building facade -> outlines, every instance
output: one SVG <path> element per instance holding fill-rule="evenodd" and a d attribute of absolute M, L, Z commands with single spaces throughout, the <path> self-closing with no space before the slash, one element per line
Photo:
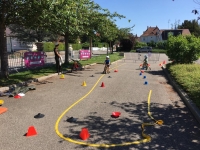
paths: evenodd
<path fill-rule="evenodd" d="M 156 26 L 157 27 L 148 27 L 147 25 L 147 28 L 140 37 L 140 42 L 149 43 L 153 41 L 154 43 L 155 41 L 155 43 L 164 41 L 168 39 L 169 34 L 171 34 L 175 36 L 180 35 L 178 34 L 185 35 L 191 35 L 190 31 L 188 30 L 190 29 L 160 29 Z"/>
<path fill-rule="evenodd" d="M 26 42 L 20 41 L 14 36 L 16 35 L 11 34 L 11 32 L 9 28 L 6 28 L 6 33 L 7 47 L 7 51 L 9 52 L 13 52 L 19 50 L 25 50 L 34 51 L 38 48 L 37 47 L 34 42 Z"/>

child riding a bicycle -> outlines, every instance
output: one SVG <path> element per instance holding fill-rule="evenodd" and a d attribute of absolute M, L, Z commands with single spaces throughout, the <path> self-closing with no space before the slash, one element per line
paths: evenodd
<path fill-rule="evenodd" d="M 109 56 L 106 56 L 106 60 L 104 62 L 105 67 L 104 68 L 104 73 L 107 74 L 105 73 L 110 73 L 109 68 L 111 63 L 110 62 Z"/>
<path fill-rule="evenodd" d="M 146 54 L 144 57 L 143 64 L 143 68 L 148 68 L 148 56 Z"/>

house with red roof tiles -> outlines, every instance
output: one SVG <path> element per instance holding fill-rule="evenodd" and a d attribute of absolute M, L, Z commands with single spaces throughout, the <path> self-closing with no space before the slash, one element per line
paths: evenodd
<path fill-rule="evenodd" d="M 148 43 L 152 41 L 157 43 L 158 42 L 164 41 L 168 39 L 169 34 L 171 34 L 175 36 L 180 35 L 178 34 L 185 35 L 191 35 L 190 31 L 188 30 L 190 29 L 160 29 L 156 26 L 157 27 L 148 27 L 147 25 L 147 28 L 140 37 L 140 42 Z"/>

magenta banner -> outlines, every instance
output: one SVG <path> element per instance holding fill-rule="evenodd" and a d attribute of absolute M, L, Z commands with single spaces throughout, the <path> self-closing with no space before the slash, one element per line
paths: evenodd
<path fill-rule="evenodd" d="M 91 58 L 90 51 L 91 50 L 81 50 L 79 51 L 80 57 L 80 59 L 90 59 Z"/>
<path fill-rule="evenodd" d="M 45 61 L 45 52 L 25 52 L 24 55 L 25 66 L 28 68 L 34 67 L 43 66 Z"/>

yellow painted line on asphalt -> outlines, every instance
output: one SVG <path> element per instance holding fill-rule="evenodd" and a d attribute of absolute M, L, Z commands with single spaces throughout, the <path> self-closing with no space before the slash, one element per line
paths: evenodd
<path fill-rule="evenodd" d="M 147 123 L 143 123 L 141 127 L 142 127 L 142 136 L 145 138 L 140 140 L 128 142 L 115 144 L 98 144 L 90 143 L 74 140 L 70 138 L 65 136 L 59 131 L 58 127 L 61 120 L 66 113 L 77 104 L 89 95 L 94 89 L 100 81 L 104 76 L 105 74 L 101 76 L 100 77 L 90 91 L 85 95 L 74 103 L 63 112 L 59 117 L 56 122 L 55 127 L 56 134 L 61 138 L 65 140 L 76 144 L 88 146 L 95 147 L 102 147 L 107 148 L 111 147 L 124 146 L 136 144 L 139 144 L 149 142 L 151 139 L 152 138 L 148 135 L 144 134 L 144 127 L 147 126 L 154 125 L 156 124 Z M 150 91 L 148 99 L 148 106 L 151 106 L 149 105 L 150 101 L 151 91 Z M 124 65 L 123 63 L 122 65 L 118 65 L 120 66 Z M 150 114 L 149 112 L 148 110 L 148 114 Z M 115 68 L 110 69 L 112 70 Z M 147 109 L 150 110 L 150 108 Z M 152 115 L 151 117 L 153 118 Z"/>

